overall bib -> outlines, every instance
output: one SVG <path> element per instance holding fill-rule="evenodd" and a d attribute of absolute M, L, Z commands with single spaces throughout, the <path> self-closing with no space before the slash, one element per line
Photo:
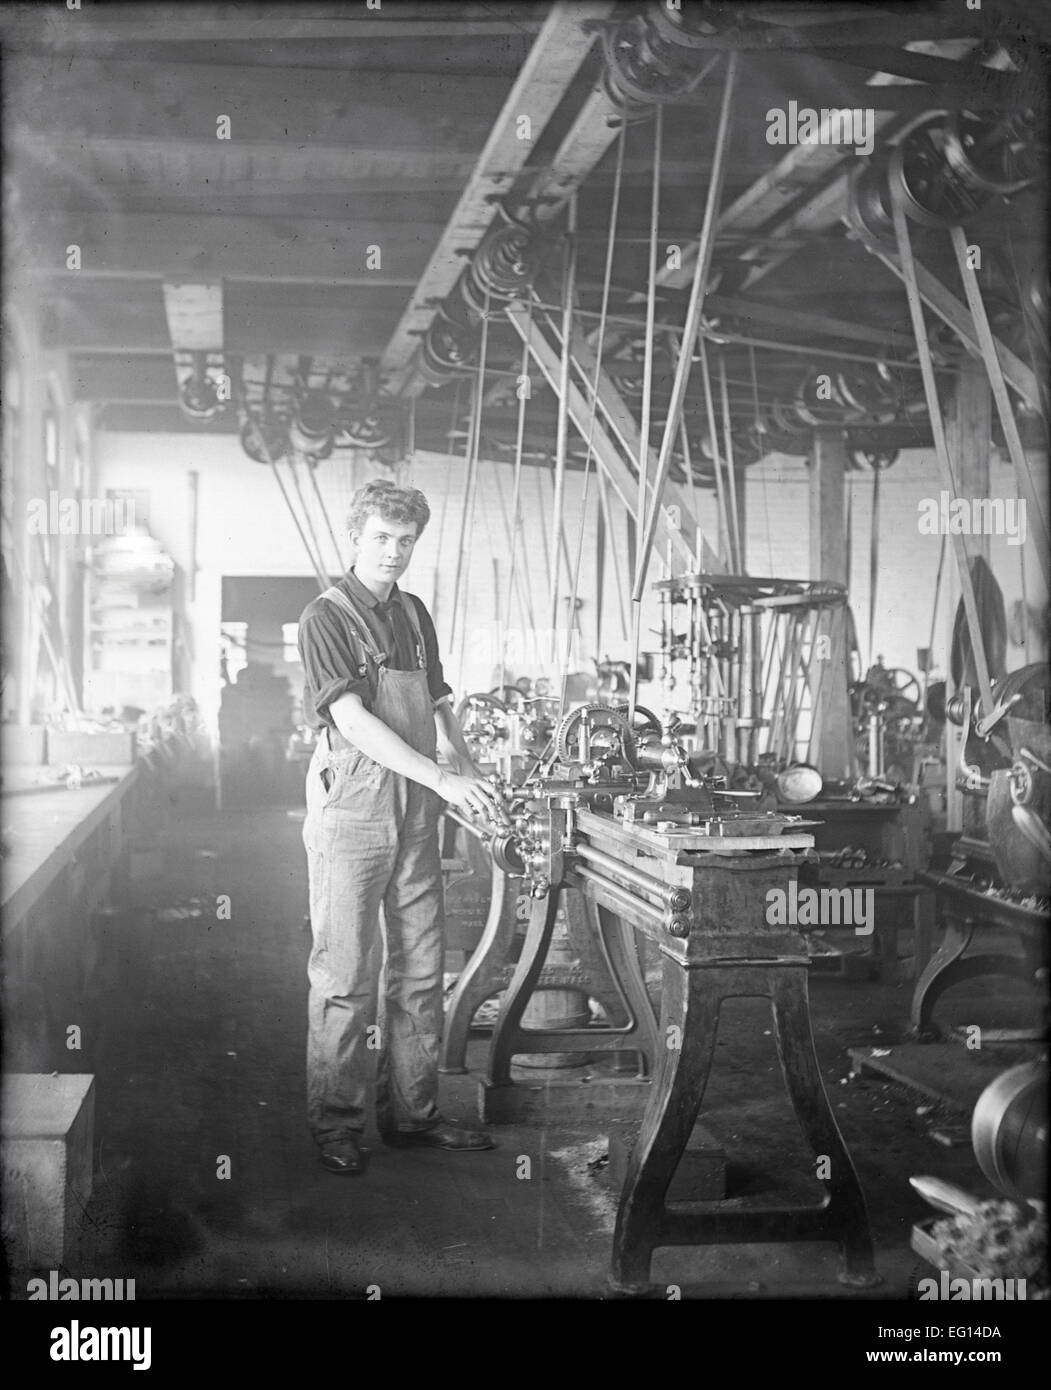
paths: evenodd
<path fill-rule="evenodd" d="M 377 1122 L 380 1132 L 426 1130 L 437 1125 L 438 1059 L 443 1013 L 444 911 L 438 827 L 443 801 L 433 791 L 376 763 L 332 728 L 319 738 L 308 772 L 303 837 L 307 853 L 313 948 L 309 959 L 308 1122 L 317 1144 L 360 1135 L 364 1128 L 369 1054 L 377 1052 Z M 413 749 L 436 762 L 437 738 L 420 629 L 411 601 L 399 595 L 417 639 L 417 670 L 389 670 L 363 618 L 340 590 L 332 587 L 321 596 L 337 604 L 350 620 L 375 676 L 374 714 Z M 377 1033 L 373 1025 L 381 960 L 381 945 L 385 945 Z"/>

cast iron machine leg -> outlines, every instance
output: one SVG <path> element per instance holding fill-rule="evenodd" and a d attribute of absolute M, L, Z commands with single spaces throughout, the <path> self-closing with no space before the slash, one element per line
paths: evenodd
<path fill-rule="evenodd" d="M 539 980 L 553 932 L 564 889 L 559 885 L 551 889 L 545 898 L 533 900 L 527 933 L 517 965 L 503 1000 L 491 1043 L 487 1079 L 490 1085 L 511 1085 L 510 1067 L 513 1054 L 524 1049 L 517 1046 L 523 1034 L 521 1019 L 530 998 Z M 536 1048 L 538 1044 L 531 1041 L 531 1046 Z"/>
<path fill-rule="evenodd" d="M 520 879 L 512 879 L 493 861 L 490 906 L 482 937 L 463 971 L 447 1006 L 439 1065 L 439 1071 L 461 1073 L 466 1070 L 466 1049 L 471 1022 L 480 1005 L 503 986 L 515 932 L 518 899 L 525 890 Z"/>
<path fill-rule="evenodd" d="M 525 942 L 503 1002 L 491 1042 L 487 1084 L 491 1086 L 511 1086 L 511 1060 L 518 1053 L 556 1052 L 611 1053 L 634 1055 L 639 1079 L 651 1072 L 657 1047 L 656 1018 L 648 997 L 630 927 L 617 916 L 598 909 L 576 886 L 563 882 L 552 887 L 545 898 L 533 900 Z M 521 1019 L 532 994 L 542 982 L 542 974 L 559 912 L 563 912 L 573 950 L 579 955 L 590 994 L 598 998 L 612 1019 L 609 1025 L 539 1031 L 522 1027 Z"/>
<path fill-rule="evenodd" d="M 670 959 L 665 961 L 658 1072 L 639 1138 L 628 1166 L 614 1236 L 611 1285 L 616 1292 L 637 1294 L 649 1291 L 652 1253 L 658 1246 L 774 1242 L 798 1240 L 835 1241 L 842 1250 L 841 1283 L 865 1287 L 877 1283 L 866 1207 L 857 1175 L 829 1105 L 813 1046 L 804 962 L 714 963 L 691 967 Z M 668 1208 L 665 1196 L 700 1111 L 710 1074 L 723 999 L 758 995 L 771 998 L 775 1034 L 786 1090 L 827 1189 L 824 1202 L 814 1207 L 761 1206 L 740 1200 L 696 1202 Z"/>

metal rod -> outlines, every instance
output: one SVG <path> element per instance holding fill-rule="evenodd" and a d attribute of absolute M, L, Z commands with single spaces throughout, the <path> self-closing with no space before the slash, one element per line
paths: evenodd
<path fill-rule="evenodd" d="M 654 117 L 654 159 L 651 194 L 647 295 L 644 352 L 644 369 L 640 424 L 637 513 L 640 519 L 645 517 L 647 509 L 647 492 L 651 419 L 657 258 L 658 243 L 663 117 L 663 108 L 658 104 Z"/>
<path fill-rule="evenodd" d="M 512 595 L 518 578 L 517 561 L 519 535 L 522 528 L 521 499 L 522 461 L 525 424 L 526 404 L 529 394 L 528 372 L 529 360 L 528 344 L 524 341 L 519 379 L 519 406 L 517 423 L 511 513 L 509 522 L 511 555 L 504 630 L 505 648 L 500 652 L 505 684 L 507 679 L 506 656 L 506 638 L 510 625 Z M 522 602 L 521 585 L 518 590 L 523 620 L 535 627 L 531 601 L 531 586 L 527 586 L 529 601 L 528 617 Z M 526 377 L 526 390 L 522 389 L 522 377 Z M 500 496 L 503 505 L 503 495 L 501 487 Z"/>
<path fill-rule="evenodd" d="M 531 595 L 528 585 L 523 585 L 518 567 L 513 566 L 513 572 L 510 577 L 507 600 L 508 624 L 510 619 L 512 580 L 522 620 L 535 627 L 535 620 L 532 614 Z M 493 471 L 496 492 L 509 548 L 517 548 L 517 534 L 521 529 L 521 516 L 519 507 L 519 522 L 516 532 L 512 533 L 512 524 L 508 514 L 499 465 Z M 523 599 L 523 589 L 526 595 Z"/>
<path fill-rule="evenodd" d="M 695 518 L 698 514 L 698 494 L 684 411 L 683 417 L 680 421 L 680 446 L 688 478 L 690 490 L 691 505 Z M 700 544 L 698 544 L 698 568 L 700 563 Z"/>
<path fill-rule="evenodd" d="M 611 882 L 593 869 L 581 865 L 574 868 L 576 876 L 600 892 L 618 905 L 637 912 L 655 925 L 666 926 L 666 912 L 654 905 Z"/>
<path fill-rule="evenodd" d="M 559 378 L 554 485 L 551 538 L 552 562 L 552 579 L 550 603 L 551 628 L 554 633 L 558 626 L 560 569 L 561 556 L 560 543 L 563 539 L 563 519 L 569 416 L 570 345 L 575 287 L 576 249 L 575 241 L 576 223 L 576 193 L 569 198 L 567 213 L 567 238 L 563 277 L 562 338 Z"/>
<path fill-rule="evenodd" d="M 619 213 L 626 126 L 621 126 L 608 232 L 601 307 L 603 316 L 600 320 L 597 344 L 595 351 L 595 369 L 586 441 L 586 451 L 580 510 L 576 564 L 573 572 L 569 607 L 571 619 L 576 610 L 583 555 L 594 435 L 606 324 L 605 314 L 607 310 L 616 240 L 617 224 Z M 567 696 L 571 646 L 567 640 L 564 664 L 561 675 L 559 717 L 564 716 Z M 601 660 L 601 627 L 602 595 L 600 587 L 597 593 L 596 610 L 598 625 L 596 635 L 596 661 Z M 600 495 L 600 532 L 605 523 L 605 513 Z M 597 557 L 606 541 L 603 534 L 597 537 Z M 571 349 L 571 342 L 563 345 Z"/>
<path fill-rule="evenodd" d="M 726 502 L 723 485 L 721 455 L 717 437 L 716 419 L 711 386 L 709 366 L 705 344 L 702 336 L 698 341 L 702 380 L 709 427 L 709 436 L 716 488 L 721 553 L 733 569 L 732 548 L 729 535 Z"/>
<path fill-rule="evenodd" d="M 579 843 L 574 846 L 574 853 L 579 857 L 599 867 L 607 869 L 642 890 L 652 894 L 668 907 L 675 908 L 681 900 L 682 894 L 689 891 L 680 886 L 669 885 L 651 875 L 630 866 L 623 861 L 587 843 Z"/>
<path fill-rule="evenodd" d="M 488 345 L 489 311 L 489 290 L 486 286 L 481 328 L 481 338 L 472 409 L 468 448 L 466 455 L 464 508 L 462 514 L 453 595 L 453 605 L 450 628 L 450 648 L 454 647 L 460 615 L 461 590 L 464 576 L 464 560 L 470 516 L 473 512 L 473 500 L 475 495 L 480 439 L 481 413 Z M 462 684 L 465 644 L 461 635 L 458 675 Z M 466 619 L 466 595 L 464 595 L 464 615 Z"/>
<path fill-rule="evenodd" d="M 605 520 L 605 530 L 606 540 L 612 564 L 615 590 L 617 594 L 622 639 L 627 639 L 628 633 L 627 604 L 628 600 L 626 580 L 622 572 L 622 556 L 614 526 L 614 521 L 605 472 L 599 467 L 596 477 L 599 499 Z"/>
<path fill-rule="evenodd" d="M 737 502 L 735 469 L 726 370 L 725 354 L 720 352 L 719 356 L 721 401 L 724 426 L 724 445 L 727 468 L 727 479 L 729 491 L 730 531 L 733 542 L 733 556 L 732 563 L 733 573 L 744 574 Z"/>
<path fill-rule="evenodd" d="M 682 339 L 682 350 L 679 355 L 657 468 L 652 506 L 638 557 L 633 598 L 641 598 L 648 561 L 660 514 L 661 499 L 672 457 L 672 444 L 678 428 L 691 366 L 691 346 L 698 336 L 713 247 L 715 223 L 721 198 L 729 138 L 731 109 L 737 78 L 738 54 L 733 50 L 729 55 L 720 111 L 704 218 L 698 240 L 698 253 Z"/>

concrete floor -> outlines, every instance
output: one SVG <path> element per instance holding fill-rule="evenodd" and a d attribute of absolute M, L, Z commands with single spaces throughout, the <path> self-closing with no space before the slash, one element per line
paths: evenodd
<path fill-rule="evenodd" d="M 609 1134 L 627 1117 L 583 1115 L 581 1126 L 499 1126 L 493 1152 L 461 1155 L 387 1150 L 371 1135 L 372 1159 L 364 1179 L 338 1179 L 321 1170 L 304 1122 L 303 1069 L 307 953 L 305 865 L 298 820 L 282 809 L 177 816 L 168 832 L 163 871 L 133 889 L 139 910 L 202 899 L 203 915 L 166 923 L 141 910 L 131 914 L 81 1055 L 68 1068 L 97 1074 L 95 1193 L 85 1214 L 76 1275 L 135 1278 L 138 1298 L 360 1296 L 377 1284 L 384 1295 L 604 1297 L 615 1204 L 603 1158 Z M 837 1284 L 834 1247 L 809 1245 L 664 1250 L 653 1261 L 654 1282 L 680 1285 L 685 1295 L 907 1298 L 921 1270 L 909 1246 L 911 1224 L 931 1213 L 907 1186 L 910 1173 L 933 1173 L 983 1194 L 989 1192 L 967 1145 L 948 1149 L 929 1137 L 933 1121 L 967 1119 L 942 1107 L 919 1114 L 928 1101 L 903 1087 L 869 1078 L 849 1079 L 848 1046 L 892 1043 L 903 1037 L 911 986 L 820 978 L 811 987 L 815 1035 L 826 1087 L 867 1196 L 883 1285 L 871 1294 L 849 1293 Z M 790 1200 L 811 1200 L 817 1190 L 785 1099 L 764 1001 L 742 1001 L 723 1018 L 717 1063 L 703 1114 L 727 1149 L 729 1194 L 782 1192 Z M 453 1120 L 472 1121 L 487 1040 L 471 1042 L 469 1075 L 443 1078 L 443 1110 Z M 965 1022 L 1004 1022 L 1013 1009 L 1007 982 L 1001 996 L 980 981 L 960 1005 Z M 216 920 L 214 902 L 229 894 L 231 920 Z M 531 1158 L 531 1177 L 519 1178 L 521 1156 Z M 216 1176 L 226 1157 L 231 1177 Z M 586 1072 L 564 1073 L 571 1086 Z"/>

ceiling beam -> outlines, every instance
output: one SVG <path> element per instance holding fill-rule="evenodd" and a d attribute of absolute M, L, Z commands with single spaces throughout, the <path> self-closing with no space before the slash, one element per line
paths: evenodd
<path fill-rule="evenodd" d="M 273 352 L 302 353 L 339 359 L 379 355 L 386 341 L 397 302 L 388 291 L 371 287 L 297 285 L 228 281 L 224 281 L 224 341 L 228 350 L 250 356 Z M 74 282 L 68 278 L 61 282 L 46 282 L 41 287 L 41 337 L 47 348 L 99 353 L 166 354 L 170 349 L 160 282 L 108 280 Z M 68 287 L 68 292 L 56 293 L 56 286 Z"/>
<path fill-rule="evenodd" d="M 414 284 L 426 263 L 427 251 L 441 233 L 440 223 L 296 218 L 211 217 L 206 213 L 171 214 L 69 213 L 40 213 L 30 221 L 32 265 L 54 275 L 79 280 L 93 277 L 140 278 L 232 279 L 338 284 L 381 283 Z M 73 243 L 81 247 L 80 269 L 66 270 L 67 247 Z M 380 266 L 370 273 L 367 258 L 371 246 L 380 247 Z"/>
<path fill-rule="evenodd" d="M 248 65 L 208 64 L 122 63 L 116 84 L 112 59 L 17 55 L 5 65 L 5 117 L 37 128 L 47 141 L 117 139 L 213 141 L 232 150 L 261 142 L 300 150 L 306 161 L 314 145 L 341 148 L 478 151 L 508 91 L 506 77 L 457 75 L 453 80 L 429 74 L 396 72 L 378 73 L 289 67 L 274 71 Z M 229 138 L 221 138 L 221 116 L 229 117 Z M 39 100 L 43 90 L 49 92 L 46 105 Z"/>
<path fill-rule="evenodd" d="M 69 359 L 69 378 L 75 399 L 140 404 L 170 404 L 176 400 L 177 384 L 169 356 L 88 358 L 74 355 Z"/>
<path fill-rule="evenodd" d="M 43 42 L 58 50 L 95 44 L 166 43 L 217 41 L 343 40 L 357 43 L 398 40 L 443 39 L 450 42 L 462 37 L 494 37 L 535 32 L 543 25 L 544 5 L 516 4 L 511 11 L 496 11 L 486 4 L 391 4 L 373 11 L 362 5 L 352 8 L 344 2 L 338 5 L 297 4 L 285 7 L 239 4 L 235 6 L 184 4 L 143 13 L 142 4 L 108 5 L 97 9 L 86 3 L 80 11 L 42 21 L 37 6 L 26 6 L 20 15 L 6 17 L 2 26 L 9 40 Z"/>
<path fill-rule="evenodd" d="M 173 349 L 201 352 L 221 350 L 223 345 L 223 287 L 221 281 L 213 282 L 164 282 L 163 293 L 167 323 Z"/>
<path fill-rule="evenodd" d="M 463 270 L 463 250 L 472 250 L 480 243 L 494 219 L 493 200 L 505 196 L 567 91 L 594 42 L 594 35 L 585 29 L 586 22 L 604 18 L 612 11 L 612 3 L 590 2 L 554 5 L 490 132 L 463 194 L 435 247 L 413 297 L 404 312 L 383 355 L 380 367 L 388 389 L 396 394 L 406 389 L 419 339 L 434 317 L 434 305 L 449 294 Z M 520 139 L 521 117 L 529 117 L 531 139 Z M 415 394 L 423 386 L 417 380 L 409 394 Z"/>
<path fill-rule="evenodd" d="M 340 146 L 315 143 L 308 149 L 281 142 L 240 142 L 233 146 L 215 139 L 190 141 L 123 137 L 76 137 L 66 132 L 50 133 L 13 122 L 7 132 L 9 169 L 32 170 L 25 182 L 36 206 L 71 206 L 74 199 L 98 207 L 104 192 L 130 211 L 139 203 L 166 199 L 213 209 L 236 198 L 253 200 L 282 199 L 286 213 L 292 198 L 309 210 L 317 197 L 346 198 L 348 194 L 457 194 L 476 163 L 476 147 L 434 149 L 424 144 L 394 148 L 381 144 Z"/>

